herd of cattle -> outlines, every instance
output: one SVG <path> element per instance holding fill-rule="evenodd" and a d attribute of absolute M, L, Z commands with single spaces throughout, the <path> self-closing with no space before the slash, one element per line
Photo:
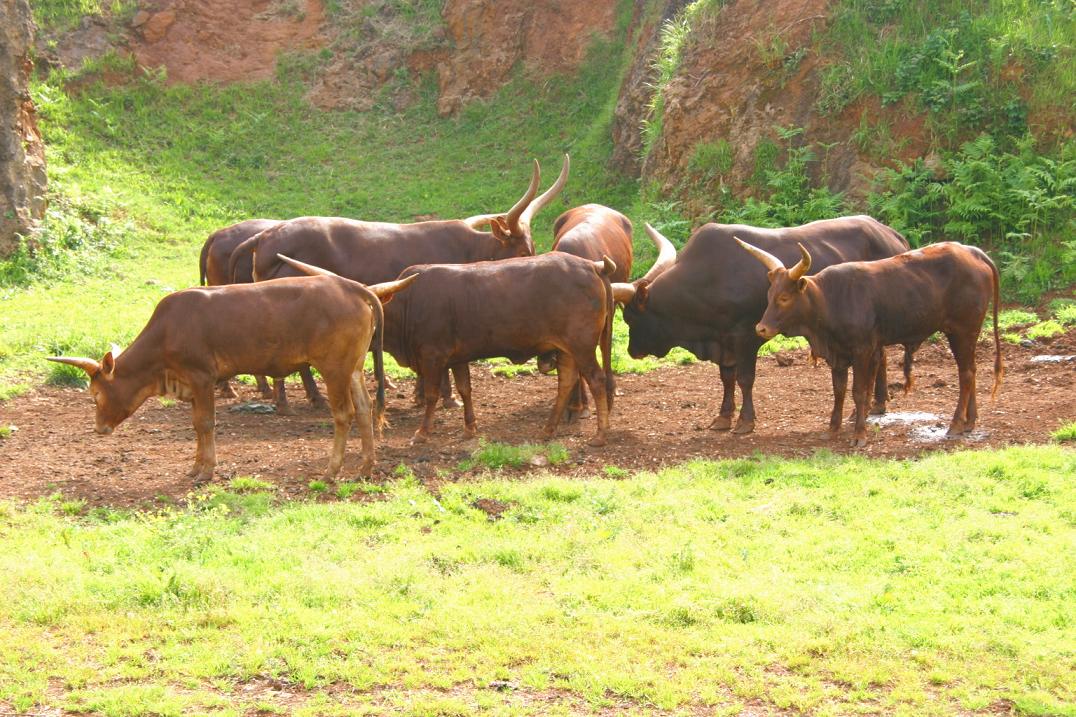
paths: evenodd
<path fill-rule="evenodd" d="M 453 405 L 449 369 L 463 404 L 465 432 L 476 434 L 468 363 L 499 356 L 519 363 L 537 357 L 543 371 L 557 370 L 558 392 L 543 435 L 552 437 L 562 416 L 587 412 L 585 384 L 597 414 L 593 445 L 605 444 L 615 390 L 610 358 L 614 309 L 619 305 L 629 329 L 629 354 L 664 356 L 676 345 L 718 365 L 724 394 L 712 429 L 749 433 L 757 421 L 752 396 L 759 347 L 777 334 L 807 337 L 813 354 L 831 365 L 834 399 L 829 431 L 834 439 L 840 431 L 849 367 L 853 367 L 854 445 L 866 444 L 866 413 L 884 413 L 887 399 L 885 345 L 904 345 L 905 391 L 910 387 L 913 352 L 933 332 L 945 333 L 959 370 L 959 401 L 948 431 L 953 436 L 971 431 L 976 423 L 975 349 L 990 302 L 994 302 L 994 394 L 1003 375 L 997 320 L 1000 278 L 993 262 L 979 249 L 948 241 L 912 251 L 901 234 L 867 216 L 842 217 L 779 230 L 710 223 L 696 230 L 681 251 L 648 224 L 645 230 L 658 249 L 658 258 L 643 278 L 628 282 L 633 259 L 631 221 L 613 209 L 591 203 L 567 211 L 555 221 L 553 251 L 535 256 L 531 220 L 560 193 L 570 172 L 567 155 L 558 180 L 540 196 L 537 161 L 526 193 L 508 212 L 457 220 L 394 224 L 321 217 L 245 221 L 213 233 L 200 254 L 201 287 L 174 292 L 160 301 L 146 327 L 123 353 L 116 346 L 101 359 L 52 357 L 87 371 L 96 408 L 96 431 L 107 435 L 153 395 L 168 395 L 191 402 L 198 449 L 190 476 L 209 481 L 215 468 L 214 389 L 234 396 L 227 380 L 240 373 L 254 374 L 264 395 L 270 392 L 264 376 L 274 377 L 277 411 L 289 411 L 282 378 L 299 370 L 310 401 L 324 403 L 309 369 L 322 373 L 335 427 L 328 474 L 335 477 L 342 465 L 347 435 L 356 417 L 362 443 L 364 475 L 374 465 L 374 432 L 384 425 L 384 351 L 417 373 L 416 400 L 426 411 L 413 441 L 427 441 L 438 402 Z M 376 401 L 371 402 L 362 368 L 372 348 L 377 385 Z M 736 384 L 742 393 L 742 410 L 733 426 Z"/>

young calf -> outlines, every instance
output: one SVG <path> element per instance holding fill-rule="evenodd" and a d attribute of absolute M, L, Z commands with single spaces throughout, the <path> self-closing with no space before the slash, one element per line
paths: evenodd
<path fill-rule="evenodd" d="M 381 302 L 412 282 L 416 277 L 369 287 L 347 279 L 323 276 L 281 279 L 262 283 L 186 289 L 162 298 L 145 328 L 123 354 L 115 346 L 100 362 L 87 358 L 53 357 L 48 360 L 75 365 L 90 374 L 90 390 L 96 405 L 96 431 L 107 436 L 152 395 L 170 395 L 191 403 L 197 448 L 194 465 L 189 474 L 199 482 L 211 480 L 216 462 L 214 431 L 214 387 L 217 380 L 244 373 L 283 377 L 308 364 L 318 369 L 324 377 L 336 431 L 327 474 L 333 478 L 342 466 L 347 434 L 357 412 L 364 461 L 360 472 L 368 475 L 374 463 L 373 427 L 383 423 L 384 394 L 383 345 L 383 311 Z M 363 375 L 363 364 L 372 339 L 378 387 L 376 410 L 373 417 Z"/>
<path fill-rule="evenodd" d="M 951 437 L 973 430 L 977 417 L 975 389 L 975 348 L 989 304 L 993 299 L 995 354 L 993 396 L 997 393 L 1003 374 L 998 326 L 999 278 L 997 267 L 981 249 L 952 242 L 939 243 L 882 260 L 851 262 L 831 266 L 813 276 L 805 276 L 811 265 L 811 254 L 800 244 L 801 260 L 790 270 L 772 254 L 737 239 L 738 243 L 766 267 L 770 284 L 766 311 L 755 330 L 765 340 L 778 334 L 806 336 L 814 353 L 830 363 L 834 390 L 834 405 L 829 428 L 831 439 L 839 434 L 849 366 L 853 367 L 853 399 L 855 403 L 854 446 L 866 445 L 865 423 L 869 393 L 879 368 L 882 347 L 893 344 L 917 345 L 939 330 L 946 335 L 958 367 L 960 396 L 948 433 Z"/>

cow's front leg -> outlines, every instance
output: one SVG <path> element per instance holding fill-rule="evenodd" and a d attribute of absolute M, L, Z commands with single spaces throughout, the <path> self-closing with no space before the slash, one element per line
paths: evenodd
<path fill-rule="evenodd" d="M 721 379 L 723 391 L 722 400 L 718 416 L 709 424 L 708 429 L 721 431 L 730 430 L 732 426 L 732 420 L 735 410 L 736 366 L 719 365 Z"/>
<path fill-rule="evenodd" d="M 840 361 L 831 367 L 831 372 L 834 402 L 828 429 L 827 436 L 830 440 L 834 440 L 839 436 L 844 404 L 847 390 L 848 374 L 848 365 Z"/>
<path fill-rule="evenodd" d="M 275 399 L 275 411 L 277 415 L 288 416 L 294 415 L 294 412 L 289 405 L 286 392 L 285 381 L 285 377 L 273 377 L 273 384 Z"/>
<path fill-rule="evenodd" d="M 855 356 L 853 362 L 853 398 L 855 405 L 856 417 L 852 442 L 853 447 L 863 447 L 867 444 L 866 425 L 866 418 L 868 413 L 870 396 L 874 375 L 874 364 L 876 355 L 873 349 L 859 353 Z"/>
<path fill-rule="evenodd" d="M 477 425 L 473 407 L 469 364 L 463 363 L 451 368 L 456 387 L 463 402 L 465 430 L 465 434 L 469 439 L 477 436 Z"/>
<path fill-rule="evenodd" d="M 424 417 L 422 423 L 412 438 L 412 444 L 422 443 L 427 441 L 432 430 L 433 420 L 440 394 L 442 378 L 446 370 L 444 366 L 430 362 L 423 362 L 420 376 L 421 376 L 425 409 Z"/>
<path fill-rule="evenodd" d="M 303 384 L 306 395 L 313 407 L 323 410 L 329 407 L 322 396 L 313 377 L 311 369 L 309 365 L 304 365 L 298 370 Z"/>
<path fill-rule="evenodd" d="M 239 397 L 232 385 L 230 380 L 226 379 L 222 379 L 217 382 L 217 387 L 222 398 L 233 399 Z"/>
<path fill-rule="evenodd" d="M 267 378 L 263 375 L 256 375 L 255 378 L 257 389 L 263 399 L 268 399 L 273 398 L 273 391 L 269 386 Z"/>
<path fill-rule="evenodd" d="M 873 383 L 874 387 L 874 399 L 870 411 L 870 415 L 882 415 L 886 413 L 888 396 L 887 365 L 887 359 L 884 346 L 880 346 L 876 354 L 874 365 L 874 371 L 875 375 Z"/>
<path fill-rule="evenodd" d="M 192 419 L 197 445 L 194 465 L 187 475 L 193 478 L 196 485 L 207 482 L 212 479 L 216 463 L 215 454 L 215 410 L 213 394 L 214 384 L 211 380 L 202 384 L 192 385 Z"/>
<path fill-rule="evenodd" d="M 746 434 L 754 431 L 756 417 L 753 402 L 753 385 L 755 380 L 758 346 L 750 342 L 744 342 L 748 344 L 742 348 L 737 357 L 736 374 L 736 380 L 741 391 L 743 402 L 738 420 L 733 430 L 733 434 Z"/>
<path fill-rule="evenodd" d="M 607 383 L 605 374 L 593 359 L 593 352 L 590 352 L 591 366 L 581 361 L 579 374 L 585 377 L 594 399 L 595 407 L 597 414 L 597 433 L 588 441 L 588 445 L 597 447 L 606 445 L 610 410 L 609 406 L 608 393 L 612 389 Z M 584 360 L 588 357 L 584 356 Z"/>

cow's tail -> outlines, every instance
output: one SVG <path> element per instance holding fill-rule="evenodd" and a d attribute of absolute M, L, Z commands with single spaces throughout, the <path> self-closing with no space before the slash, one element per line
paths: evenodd
<path fill-rule="evenodd" d="M 603 374 L 604 374 L 608 411 L 612 411 L 615 393 L 615 380 L 612 368 L 611 355 L 611 349 L 615 306 L 611 284 L 610 276 L 615 270 L 615 265 L 607 257 L 603 257 L 603 269 L 600 273 L 605 293 L 606 314 L 604 327 L 600 336 L 600 346 Z"/>
<path fill-rule="evenodd" d="M 253 276 L 249 277 L 238 277 L 237 273 L 240 261 L 246 256 L 250 256 L 252 265 L 253 265 L 254 250 L 257 245 L 257 240 L 260 234 L 256 234 L 240 243 L 231 253 L 228 262 L 228 276 L 230 283 L 247 283 L 253 280 Z"/>
<path fill-rule="evenodd" d="M 373 424 L 378 433 L 379 438 L 383 435 L 383 430 L 388 424 L 385 414 L 385 393 L 386 385 L 384 365 L 384 308 L 378 296 L 364 286 L 359 284 L 362 288 L 364 298 L 372 310 L 374 317 L 374 330 L 371 343 L 373 349 L 374 371 L 377 384 L 373 420 Z"/>
<path fill-rule="evenodd" d="M 199 260 L 200 286 L 207 286 L 207 264 L 210 247 L 214 240 L 215 234 L 209 236 L 202 247 Z"/>
<path fill-rule="evenodd" d="M 993 289 L 993 328 L 995 348 L 994 380 L 990 399 L 995 400 L 1004 375 L 1004 369 L 1002 361 L 998 318 L 1000 301 L 1000 277 L 999 272 L 995 264 L 985 252 L 981 252 L 992 271 Z"/>

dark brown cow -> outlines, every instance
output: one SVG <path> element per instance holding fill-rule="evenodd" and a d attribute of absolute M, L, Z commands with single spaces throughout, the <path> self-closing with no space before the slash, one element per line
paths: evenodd
<path fill-rule="evenodd" d="M 595 399 L 598 427 L 590 445 L 605 445 L 612 397 L 612 377 L 610 362 L 613 304 L 609 275 L 616 269 L 610 260 L 595 262 L 558 252 L 539 256 L 455 265 L 426 265 L 406 268 L 401 278 L 420 277 L 410 289 L 386 306 L 385 348 L 402 365 L 412 368 L 425 378 L 425 418 L 412 441 L 427 441 L 437 405 L 439 384 L 446 369 L 451 368 L 464 405 L 464 422 L 467 435 L 475 435 L 477 427 L 471 395 L 469 361 L 504 356 L 517 363 L 550 351 L 558 351 L 558 395 L 543 436 L 552 437 L 578 374 L 585 378 Z M 602 359 L 600 367 L 594 353 L 600 346 Z"/>
<path fill-rule="evenodd" d="M 884 345 L 920 343 L 936 332 L 945 333 L 958 367 L 960 394 L 948 434 L 954 436 L 970 432 L 977 422 L 975 349 L 988 307 L 993 299 L 995 354 L 993 396 L 997 393 L 1003 373 L 998 326 L 999 276 L 996 266 L 982 250 L 954 242 L 940 243 L 883 260 L 867 262 L 850 262 L 828 267 L 812 277 L 806 275 L 813 263 L 812 254 L 801 245 L 801 260 L 789 270 L 780 259 L 741 240 L 740 244 L 767 269 L 769 282 L 766 311 L 756 327 L 758 335 L 767 340 L 778 333 L 806 336 L 815 355 L 825 358 L 831 367 L 835 401 L 828 431 L 832 439 L 839 434 L 849 366 L 853 367 L 853 399 L 855 403 L 854 446 L 866 445 L 867 397 L 880 367 L 878 357 Z"/>
<path fill-rule="evenodd" d="M 673 244 L 648 226 L 647 231 L 665 246 L 654 266 L 647 275 L 631 284 L 613 284 L 618 302 L 624 304 L 623 316 L 630 329 L 628 353 L 636 359 L 645 355 L 665 356 L 673 346 L 681 346 L 701 359 L 718 363 L 724 392 L 719 413 L 709 426 L 713 430 L 732 429 L 736 383 L 742 391 L 742 407 L 734 433 L 753 432 L 756 419 L 752 394 L 758 350 L 764 342 L 753 328 L 765 311 L 767 280 L 761 267 L 741 251 L 734 238 L 735 234 L 788 261 L 798 254 L 797 243 L 801 242 L 813 252 L 816 269 L 848 261 L 882 259 L 907 251 L 909 245 L 899 233 L 867 216 L 854 216 L 813 222 L 799 227 L 768 229 L 737 225 L 708 224 L 696 230 L 677 257 Z M 888 394 L 883 363 L 875 389 L 875 412 L 883 413 Z"/>
<path fill-rule="evenodd" d="M 536 199 L 540 178 L 540 167 L 535 161 L 530 185 L 521 199 L 505 215 L 480 215 L 464 220 L 434 221 L 406 224 L 367 222 L 338 218 L 306 217 L 284 222 L 262 233 L 239 248 L 233 255 L 233 264 L 244 262 L 247 253 L 255 257 L 255 280 L 303 275 L 301 271 L 276 258 L 281 254 L 365 284 L 394 280 L 407 266 L 432 263 L 459 264 L 529 255 L 535 253 L 530 229 L 533 217 L 559 194 L 567 180 L 569 160 L 566 155 L 560 176 L 552 187 Z M 446 405 L 452 405 L 451 386 L 446 378 L 441 382 Z M 488 226 L 491 231 L 480 231 L 482 226 Z"/>
<path fill-rule="evenodd" d="M 614 282 L 624 282 L 629 280 L 633 260 L 632 223 L 628 218 L 616 210 L 597 204 L 587 204 L 567 211 L 558 217 L 553 225 L 554 241 L 551 251 L 559 251 L 595 261 L 599 261 L 608 256 L 616 266 L 616 271 L 609 279 Z M 587 395 L 581 380 L 576 380 L 568 410 L 569 421 L 574 415 L 583 418 L 589 417 L 590 413 L 587 404 Z M 546 354 L 538 358 L 538 369 L 543 373 L 549 373 L 555 368 L 557 359 L 555 354 Z"/>
<path fill-rule="evenodd" d="M 247 262 L 237 270 L 231 262 L 232 255 L 236 248 L 248 239 L 277 224 L 281 220 L 254 219 L 243 221 L 216 231 L 209 236 L 203 246 L 200 256 L 200 286 L 217 286 L 235 283 L 250 283 L 254 280 L 251 275 L 252 266 Z M 308 368 L 303 367 L 300 372 L 308 398 L 315 407 L 322 408 L 327 407 Z M 287 402 L 282 379 L 276 387 L 276 411 L 284 416 L 291 413 Z M 218 385 L 222 398 L 236 398 L 237 394 L 228 379 L 222 379 Z M 273 396 L 265 377 L 260 375 L 255 377 L 258 390 L 265 399 Z"/>
<path fill-rule="evenodd" d="M 256 284 L 184 289 L 161 299 L 145 328 L 123 354 L 115 346 L 100 362 L 87 358 L 54 357 L 49 359 L 83 368 L 90 376 L 90 390 L 96 405 L 96 431 L 107 436 L 152 395 L 170 395 L 193 404 L 192 416 L 197 439 L 195 463 L 189 474 L 199 482 L 211 480 L 216 462 L 214 430 L 214 385 L 219 378 L 247 372 L 284 377 L 306 363 L 315 367 L 324 375 L 335 426 L 328 476 L 336 476 L 342 464 L 348 431 L 357 411 L 364 458 L 361 472 L 368 475 L 374 463 L 373 429 L 383 422 L 384 393 L 382 297 L 386 300 L 415 279 L 368 287 L 340 277 L 303 277 Z M 362 366 L 373 339 L 375 366 L 378 383 L 376 410 L 372 416 Z"/>

